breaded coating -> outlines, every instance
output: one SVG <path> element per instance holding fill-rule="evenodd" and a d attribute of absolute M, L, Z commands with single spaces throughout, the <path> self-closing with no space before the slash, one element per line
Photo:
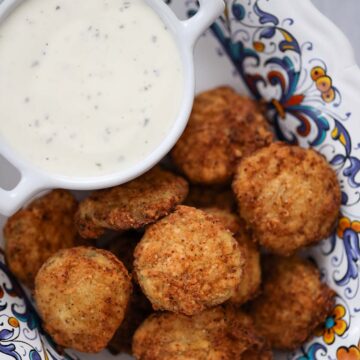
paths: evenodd
<path fill-rule="evenodd" d="M 240 311 L 227 307 L 219 306 L 190 317 L 179 314 L 167 313 L 158 313 L 151 316 L 142 324 L 136 332 L 133 339 L 133 352 L 136 359 L 141 360 L 237 360 L 252 359 L 245 354 L 261 354 L 268 351 L 263 339 L 257 336 L 252 323 L 248 316 Z"/>
<path fill-rule="evenodd" d="M 123 320 L 131 292 L 131 282 L 129 274 L 122 263 L 109 251 L 88 247 L 77 247 L 60 251 L 46 262 L 37 274 L 35 282 L 35 300 L 45 329 L 57 344 L 83 352 L 98 352 L 105 348 Z"/>
<path fill-rule="evenodd" d="M 77 235 L 77 231 L 73 220 L 77 207 L 77 202 L 70 192 L 63 190 L 55 190 L 35 200 L 27 207 L 19 211 L 8 219 L 4 227 L 5 251 L 7 264 L 14 275 L 21 281 L 29 287 L 33 288 L 36 274 L 45 261 L 51 256 L 59 250 L 75 246 Z"/>
<path fill-rule="evenodd" d="M 130 299 L 126 312 L 125 317 L 121 325 L 113 337 L 108 346 L 110 352 L 115 355 L 124 352 L 130 354 L 132 353 L 131 349 L 133 336 L 136 330 L 145 319 L 153 312 L 151 304 L 142 292 L 138 285 L 133 283 L 133 292 Z"/>
<path fill-rule="evenodd" d="M 184 202 L 185 205 L 191 206 L 197 208 L 203 208 L 214 207 L 228 211 L 232 211 L 236 209 L 236 200 L 234 195 L 231 189 L 222 187 L 209 187 L 192 185 L 188 195 Z"/>
<path fill-rule="evenodd" d="M 281 350 L 293 350 L 310 338 L 315 328 L 324 321 L 331 311 L 334 304 L 334 292 L 325 284 L 321 283 L 319 271 L 311 262 L 295 257 L 284 258 L 276 256 L 269 256 L 264 260 L 263 275 L 264 279 L 262 293 L 251 305 L 251 315 L 257 328 L 263 336 L 267 338 L 273 348 Z"/>
<path fill-rule="evenodd" d="M 270 131 L 260 104 L 250 98 L 238 95 L 235 91 L 228 87 L 221 87 L 202 93 L 196 97 L 193 109 L 186 130 L 171 152 L 172 159 L 176 165 L 187 177 L 193 183 L 208 185 L 228 183 L 232 177 L 236 163 L 242 158 L 260 148 L 269 145 L 272 141 L 273 135 Z"/>
<path fill-rule="evenodd" d="M 215 218 L 222 223 L 222 224 L 226 229 L 230 230 L 232 234 L 237 234 L 241 229 L 241 224 L 240 219 L 237 214 L 235 214 L 226 210 L 215 207 L 210 207 L 201 209 L 204 211 Z"/>
<path fill-rule="evenodd" d="M 341 198 L 339 185 L 336 174 L 322 156 L 312 149 L 303 149 L 297 146 L 292 146 L 282 143 L 275 143 L 268 147 L 260 150 L 242 161 L 238 167 L 233 186 L 239 205 L 240 216 L 246 221 L 252 232 L 254 239 L 271 252 L 281 255 L 290 256 L 300 248 L 314 244 L 330 235 L 334 228 L 338 218 Z"/>
<path fill-rule="evenodd" d="M 97 238 L 103 234 L 105 229 L 109 229 L 118 231 L 141 228 L 146 225 L 154 222 L 170 213 L 176 205 L 180 204 L 186 197 L 188 193 L 188 185 L 186 180 L 167 171 L 160 169 L 160 167 L 155 167 L 144 175 L 128 183 L 108 189 L 96 191 L 88 198 L 81 202 L 76 217 L 76 222 L 78 230 L 82 237 L 87 238 Z"/>
<path fill-rule="evenodd" d="M 166 310 L 191 315 L 198 313 L 208 308 L 224 302 L 233 296 L 241 279 L 244 258 L 235 239 L 220 223 L 211 216 L 200 210 L 185 206 L 177 206 L 176 211 L 147 229 L 144 236 L 135 249 L 135 259 L 134 266 L 138 282 L 145 294 L 151 302 L 155 310 Z"/>
<path fill-rule="evenodd" d="M 247 232 L 243 222 L 240 230 L 235 237 L 239 244 L 240 248 L 244 255 L 245 260 L 244 269 L 242 280 L 235 293 L 229 300 L 229 302 L 238 306 L 243 304 L 257 296 L 259 292 L 261 281 L 262 273 L 261 275 L 260 252 L 258 246 L 253 242 L 248 232 Z"/>
<path fill-rule="evenodd" d="M 245 303 L 257 295 L 261 282 L 261 276 L 260 253 L 257 245 L 252 240 L 246 228 L 246 223 L 235 214 L 224 210 L 212 207 L 214 208 L 203 208 L 204 211 L 213 216 L 235 235 L 235 237 L 244 256 L 244 269 L 241 282 L 237 288 L 236 292 L 229 300 L 230 303 L 238 306 Z"/>

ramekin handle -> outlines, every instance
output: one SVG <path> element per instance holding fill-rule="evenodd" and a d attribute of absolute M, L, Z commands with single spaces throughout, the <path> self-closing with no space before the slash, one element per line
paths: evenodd
<path fill-rule="evenodd" d="M 6 216 L 10 216 L 22 207 L 26 202 L 32 198 L 37 194 L 46 188 L 39 179 L 34 178 L 25 174 L 22 174 L 21 180 L 16 186 L 16 187 L 10 190 L 5 190 L 0 187 L 0 214 Z"/>
<path fill-rule="evenodd" d="M 193 46 L 201 35 L 206 31 L 217 18 L 221 15 L 225 8 L 224 0 L 200 0 L 200 7 L 197 13 L 191 18 L 182 22 L 184 29 L 185 35 L 189 43 Z"/>

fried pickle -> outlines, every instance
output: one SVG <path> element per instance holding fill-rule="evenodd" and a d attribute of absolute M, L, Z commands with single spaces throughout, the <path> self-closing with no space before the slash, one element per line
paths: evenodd
<path fill-rule="evenodd" d="M 226 229 L 230 230 L 232 234 L 237 234 L 241 229 L 241 225 L 240 218 L 234 213 L 230 212 L 226 210 L 215 207 L 209 207 L 200 209 L 204 211 L 208 214 L 212 216 L 220 222 Z"/>
<path fill-rule="evenodd" d="M 179 314 L 167 313 L 158 313 L 151 316 L 142 324 L 136 332 L 133 339 L 133 352 L 137 360 L 244 360 L 251 359 L 250 354 L 257 354 L 262 359 L 261 354 L 270 353 L 262 338 L 257 335 L 250 318 L 242 312 L 229 307 L 219 306 L 190 317 Z"/>
<path fill-rule="evenodd" d="M 171 152 L 172 159 L 176 165 L 192 183 L 205 185 L 226 184 L 231 180 L 236 163 L 242 158 L 260 148 L 269 145 L 273 138 L 259 103 L 249 98 L 238 95 L 235 91 L 228 87 L 221 87 L 202 93 L 196 97 L 187 128 Z"/>
<path fill-rule="evenodd" d="M 188 184 L 184 179 L 169 172 L 163 170 L 159 167 L 155 167 L 144 175 L 128 183 L 108 189 L 95 191 L 91 196 L 80 203 L 79 209 L 76 215 L 76 222 L 80 235 L 85 238 L 97 238 L 103 234 L 105 229 L 109 229 L 119 231 L 133 229 L 137 229 L 154 222 L 170 213 L 176 205 L 180 204 L 186 197 L 188 193 Z"/>
<path fill-rule="evenodd" d="M 243 223 L 239 231 L 238 231 L 235 237 L 238 242 L 240 248 L 244 255 L 245 262 L 244 266 L 244 270 L 242 280 L 235 293 L 229 300 L 229 302 L 238 306 L 243 304 L 252 299 L 258 295 L 261 283 L 262 272 L 261 271 L 260 256 L 260 252 L 258 246 L 252 240 Z"/>
<path fill-rule="evenodd" d="M 281 255 L 290 256 L 302 247 L 312 245 L 329 236 L 334 229 L 338 218 L 341 198 L 339 185 L 336 174 L 322 156 L 312 149 L 306 149 L 281 143 L 275 143 L 268 147 L 260 150 L 242 161 L 238 167 L 233 185 L 233 189 L 238 200 L 240 216 L 246 221 L 252 232 L 254 239 L 271 252 Z"/>
<path fill-rule="evenodd" d="M 207 308 L 224 302 L 234 295 L 237 287 L 241 280 L 244 259 L 237 243 L 229 231 L 211 216 L 200 210 L 185 206 L 178 206 L 175 212 L 147 228 L 144 236 L 135 249 L 135 259 L 134 266 L 137 279 L 142 289 L 151 302 L 155 310 L 166 310 L 191 315 L 201 312 Z"/>
<path fill-rule="evenodd" d="M 21 281 L 29 287 L 33 288 L 36 274 L 45 261 L 60 249 L 68 248 L 74 246 L 76 241 L 77 233 L 73 218 L 77 208 L 77 202 L 70 192 L 63 190 L 55 190 L 35 200 L 27 207 L 19 211 L 8 219 L 4 227 L 5 251 L 7 264 L 14 275 Z"/>
<path fill-rule="evenodd" d="M 281 350 L 294 350 L 310 338 L 315 328 L 324 321 L 331 311 L 334 303 L 334 292 L 320 281 L 320 275 L 318 270 L 311 262 L 295 257 L 284 258 L 276 256 L 267 256 L 264 261 L 263 272 L 264 276 L 262 293 L 251 305 L 250 312 L 257 328 L 263 336 L 267 338 L 272 347 Z"/>
<path fill-rule="evenodd" d="M 35 298 L 38 309 L 43 322 L 44 328 L 56 343 L 64 347 L 69 347 L 82 352 L 98 352 L 105 348 L 122 322 L 124 317 L 131 291 L 131 282 L 129 274 L 122 263 L 111 252 L 89 247 L 77 247 L 60 251 L 50 258 L 41 268 L 36 277 L 35 284 Z"/>
<path fill-rule="evenodd" d="M 244 304 L 258 294 L 258 292 L 261 282 L 261 277 L 260 254 L 258 247 L 252 240 L 246 228 L 246 223 L 235 214 L 218 208 L 204 208 L 203 210 L 211 215 L 223 224 L 228 229 L 233 233 L 244 256 L 244 269 L 241 282 L 237 288 L 236 292 L 229 300 L 230 303 L 238 306 Z"/>

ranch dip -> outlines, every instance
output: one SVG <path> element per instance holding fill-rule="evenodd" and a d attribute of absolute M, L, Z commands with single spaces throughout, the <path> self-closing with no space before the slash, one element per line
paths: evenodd
<path fill-rule="evenodd" d="M 25 0 L 0 26 L 0 136 L 14 151 L 38 167 L 56 174 L 85 177 L 103 175 L 127 169 L 140 161 L 157 148 L 172 125 L 178 113 L 183 92 L 183 72 L 179 51 L 171 35 L 158 15 L 141 0 Z"/>

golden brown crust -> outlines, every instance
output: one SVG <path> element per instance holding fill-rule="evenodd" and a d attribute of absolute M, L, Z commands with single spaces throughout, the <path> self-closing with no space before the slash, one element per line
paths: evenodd
<path fill-rule="evenodd" d="M 142 289 L 153 305 L 154 309 L 166 310 L 191 315 L 195 314 L 207 308 L 224 302 L 233 295 L 241 279 L 242 269 L 244 259 L 237 243 L 229 231 L 211 216 L 200 210 L 185 206 L 178 206 L 175 212 L 151 226 L 146 231 L 144 236 L 135 249 L 135 259 L 134 266 L 137 278 Z"/>
<path fill-rule="evenodd" d="M 257 245 L 252 240 L 246 228 L 246 223 L 235 214 L 223 209 L 213 207 L 211 208 L 204 208 L 203 210 L 222 223 L 224 227 L 230 230 L 235 236 L 234 236 L 238 243 L 244 258 L 244 269 L 241 281 L 237 288 L 237 289 L 233 296 L 229 299 L 229 303 L 239 306 L 245 303 L 257 295 L 260 287 L 261 281 L 260 253 Z"/>
<path fill-rule="evenodd" d="M 131 349 L 133 336 L 136 330 L 147 317 L 153 312 L 151 304 L 142 292 L 138 285 L 133 283 L 133 292 L 130 299 L 123 322 L 116 332 L 112 339 L 108 345 L 108 348 L 111 353 L 115 355 L 124 352 L 130 354 L 132 353 Z"/>
<path fill-rule="evenodd" d="M 237 234 L 241 229 L 242 228 L 241 221 L 237 214 L 215 207 L 209 207 L 200 209 L 204 211 L 208 214 L 212 216 L 216 219 L 221 222 L 221 223 L 226 229 L 230 230 L 232 234 Z"/>
<path fill-rule="evenodd" d="M 11 271 L 18 279 L 31 288 L 34 286 L 34 279 L 39 269 L 46 260 L 60 249 L 67 248 L 74 246 L 76 241 L 77 233 L 73 218 L 77 208 L 77 202 L 69 191 L 62 190 L 55 190 L 35 200 L 26 208 L 19 211 L 7 220 L 4 230 L 6 261 Z"/>
<path fill-rule="evenodd" d="M 234 171 L 234 167 L 238 160 L 258 149 L 271 143 L 273 136 L 270 131 L 260 105 L 249 98 L 238 95 L 235 91 L 228 87 L 221 87 L 202 93 L 196 97 L 190 120 L 184 133 L 171 152 L 172 158 L 177 167 L 188 177 L 191 182 L 210 185 L 215 184 L 224 184 L 230 181 Z"/>
<path fill-rule="evenodd" d="M 272 360 L 273 358 L 271 349 L 268 342 L 258 331 L 255 327 L 255 325 L 251 317 L 240 309 L 230 304 L 226 304 L 225 308 L 228 326 L 228 332 L 236 342 L 236 352 L 241 354 L 240 360 L 260 359 L 263 360 Z"/>
<path fill-rule="evenodd" d="M 245 313 L 231 308 L 218 306 L 191 317 L 178 314 L 166 313 L 160 313 L 150 316 L 139 328 L 134 335 L 133 344 L 133 352 L 137 360 L 242 360 L 248 358 L 242 356 L 248 350 L 261 354 L 267 348 L 263 340 L 257 336 L 251 321 Z"/>
<path fill-rule="evenodd" d="M 103 234 L 106 228 L 119 231 L 140 228 L 155 221 L 171 212 L 175 206 L 181 203 L 186 197 L 188 193 L 188 184 L 184 179 L 169 172 L 163 170 L 159 167 L 155 167 L 144 175 L 126 184 L 111 188 L 94 192 L 91 196 L 80 203 L 79 209 L 76 215 L 76 222 L 80 235 L 86 238 L 96 238 Z"/>
<path fill-rule="evenodd" d="M 122 263 L 110 252 L 89 247 L 78 247 L 60 251 L 46 262 L 37 274 L 35 282 L 35 298 L 45 329 L 57 344 L 84 352 L 98 352 L 105 348 L 124 318 L 125 312 L 131 292 L 131 283 L 129 274 Z"/>
<path fill-rule="evenodd" d="M 236 202 L 235 197 L 231 189 L 222 187 L 209 187 L 192 185 L 188 195 L 184 202 L 185 205 L 191 206 L 197 208 L 203 208 L 214 207 L 228 211 L 232 211 L 236 209 Z"/>
<path fill-rule="evenodd" d="M 282 255 L 291 255 L 299 248 L 313 244 L 329 236 L 335 227 L 339 212 L 341 196 L 340 189 L 336 175 L 322 156 L 315 151 L 281 143 L 275 143 L 246 158 L 239 164 L 233 186 L 239 205 L 240 216 L 246 221 L 252 232 L 253 238 L 270 251 Z"/>
<path fill-rule="evenodd" d="M 297 257 L 283 258 L 275 256 L 270 256 L 265 259 L 263 271 L 264 277 L 262 296 L 258 297 L 251 306 L 251 314 L 257 328 L 263 336 L 267 338 L 272 347 L 282 350 L 292 350 L 298 347 L 310 337 L 317 326 L 323 322 L 329 314 L 334 304 L 334 292 L 320 281 L 320 274 L 316 267 L 310 262 Z"/>
<path fill-rule="evenodd" d="M 235 293 L 229 300 L 229 302 L 238 306 L 243 304 L 252 299 L 258 295 L 261 283 L 261 273 L 260 254 L 258 246 L 253 242 L 248 232 L 247 232 L 243 221 L 240 222 L 241 226 L 235 237 L 238 242 L 240 248 L 244 255 L 245 261 L 243 275 L 242 280 Z"/>

